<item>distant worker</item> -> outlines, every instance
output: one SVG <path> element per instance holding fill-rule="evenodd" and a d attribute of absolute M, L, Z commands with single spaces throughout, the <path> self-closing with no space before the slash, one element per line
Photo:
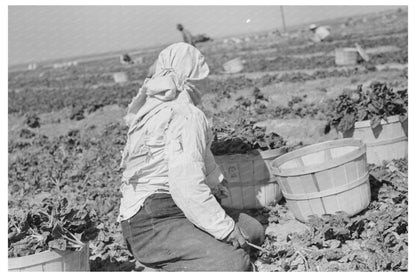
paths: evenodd
<path fill-rule="evenodd" d="M 183 41 L 187 43 L 193 45 L 191 46 L 195 46 L 195 42 L 193 37 L 191 33 L 188 30 L 184 29 L 183 25 L 181 24 L 177 24 L 177 30 L 178 30 L 182 33 L 183 39 Z"/>
<path fill-rule="evenodd" d="M 312 40 L 315 42 L 320 42 L 325 40 L 329 37 L 330 33 L 330 31 L 329 27 L 325 26 L 318 26 L 314 24 L 311 24 L 309 27 L 310 31 L 314 33 L 313 34 Z"/>
<path fill-rule="evenodd" d="M 120 60 L 121 64 L 133 64 L 134 62 L 128 54 L 124 54 L 120 56 Z"/>
<path fill-rule="evenodd" d="M 212 41 L 212 39 L 205 34 L 199 34 L 195 36 L 193 36 L 193 40 L 195 44 L 209 41 Z"/>

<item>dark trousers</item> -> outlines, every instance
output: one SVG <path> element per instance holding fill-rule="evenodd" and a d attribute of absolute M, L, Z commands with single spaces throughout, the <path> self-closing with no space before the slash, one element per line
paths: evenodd
<path fill-rule="evenodd" d="M 147 267 L 162 269 L 168 271 L 246 271 L 251 269 L 249 256 L 244 249 L 236 248 L 229 244 L 218 240 L 195 226 L 186 218 L 182 211 L 178 208 L 169 194 L 157 193 L 147 198 L 141 210 L 131 218 L 122 222 L 122 229 L 124 237 L 130 250 L 138 261 Z M 236 210 L 230 211 L 225 211 L 231 216 L 253 243 L 261 244 L 264 239 L 264 230 L 261 224 L 253 218 Z"/>

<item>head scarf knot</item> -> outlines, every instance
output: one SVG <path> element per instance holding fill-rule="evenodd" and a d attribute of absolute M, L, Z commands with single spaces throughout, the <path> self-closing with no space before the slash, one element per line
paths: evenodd
<path fill-rule="evenodd" d="M 137 95 L 129 105 L 127 118 L 130 115 L 129 126 L 136 122 L 151 110 L 164 102 L 171 101 L 177 98 L 178 94 L 184 91 L 190 94 L 197 93 L 196 88 L 187 81 L 201 80 L 207 77 L 209 73 L 209 68 L 205 61 L 205 59 L 198 49 L 187 43 L 180 42 L 173 44 L 162 50 L 158 57 L 155 73 L 151 78 L 145 80 Z"/>

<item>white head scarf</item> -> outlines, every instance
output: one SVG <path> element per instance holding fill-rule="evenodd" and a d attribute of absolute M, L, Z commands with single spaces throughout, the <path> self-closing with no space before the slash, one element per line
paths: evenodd
<path fill-rule="evenodd" d="M 207 77 L 209 73 L 209 68 L 205 61 L 205 59 L 198 49 L 187 43 L 180 42 L 173 44 L 162 50 L 158 57 L 155 73 L 151 78 L 145 80 L 137 95 L 129 105 L 126 118 L 127 124 L 131 126 L 138 121 L 145 115 L 156 107 L 165 102 L 175 100 L 180 92 L 187 92 L 192 99 L 196 99 L 195 94 L 199 94 L 198 90 L 188 81 L 201 80 Z"/>

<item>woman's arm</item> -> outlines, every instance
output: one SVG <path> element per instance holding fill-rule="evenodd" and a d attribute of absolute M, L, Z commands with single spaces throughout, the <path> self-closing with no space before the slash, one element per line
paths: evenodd
<path fill-rule="evenodd" d="M 173 124 L 167 147 L 167 154 L 169 173 L 169 179 L 170 191 L 175 202 L 189 220 L 198 227 L 214 236 L 216 239 L 223 239 L 227 237 L 234 228 L 235 223 L 225 212 L 216 200 L 206 182 L 206 173 L 205 158 L 208 136 L 208 123 L 204 114 L 199 110 L 190 108 L 192 112 L 184 116 L 178 116 L 176 120 L 181 124 Z"/>
<path fill-rule="evenodd" d="M 217 164 L 210 148 L 211 143 L 209 143 L 206 150 L 205 163 L 207 176 L 206 174 L 206 183 L 210 188 L 216 198 L 221 199 L 230 197 L 230 192 L 228 188 L 228 183 L 223 174 L 220 168 Z"/>
<path fill-rule="evenodd" d="M 210 149 L 209 150 L 210 144 L 210 143 L 207 145 L 205 159 L 206 173 L 207 173 L 206 177 L 207 185 L 212 188 L 217 186 L 224 180 L 224 176 L 221 171 L 220 167 L 218 166 L 212 153 Z"/>

